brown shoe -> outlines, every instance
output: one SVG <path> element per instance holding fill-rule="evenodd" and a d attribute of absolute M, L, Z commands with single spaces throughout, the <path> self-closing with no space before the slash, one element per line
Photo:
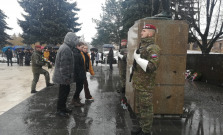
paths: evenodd
<path fill-rule="evenodd" d="M 71 103 L 73 105 L 76 107 L 80 107 L 86 105 L 82 103 L 78 100 L 72 100 Z"/>

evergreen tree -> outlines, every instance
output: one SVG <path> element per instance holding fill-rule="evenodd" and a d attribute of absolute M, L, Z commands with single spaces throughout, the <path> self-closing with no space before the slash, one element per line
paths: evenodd
<path fill-rule="evenodd" d="M 126 0 L 122 1 L 122 7 L 121 14 L 123 15 L 123 19 L 122 21 L 123 25 L 123 29 L 121 33 L 122 37 L 121 35 L 122 38 L 127 38 L 127 36 L 129 28 L 133 26 L 135 22 L 136 21 L 143 18 L 148 17 L 150 17 L 152 14 L 152 0 Z"/>
<path fill-rule="evenodd" d="M 121 10 L 121 5 L 120 1 L 112 0 L 106 0 L 105 5 L 106 6 L 102 6 L 103 13 L 101 16 L 101 20 L 99 20 L 93 19 L 97 26 L 96 28 L 97 30 L 97 34 L 93 40 L 91 44 L 95 46 L 100 46 L 104 44 L 119 44 L 120 42 L 121 37 L 120 36 L 120 32 L 123 26 L 122 23 L 122 15 L 120 14 Z"/>
<path fill-rule="evenodd" d="M 1 49 L 4 45 L 8 44 L 12 44 L 10 43 L 6 40 L 11 39 L 9 35 L 6 33 L 5 34 L 5 30 L 11 30 L 11 28 L 7 26 L 6 22 L 5 21 L 6 16 L 7 17 L 2 11 L 0 8 L 0 47 Z"/>
<path fill-rule="evenodd" d="M 76 2 L 72 3 L 69 3 L 63 0 L 19 0 L 19 3 L 24 10 L 27 14 L 23 14 L 25 20 L 19 20 L 19 24 L 23 30 L 23 32 L 24 32 L 22 36 L 24 39 L 24 43 L 28 44 L 32 44 L 36 42 L 40 42 L 42 44 L 46 43 L 47 44 L 54 44 L 54 45 L 58 44 L 62 44 L 65 34 L 70 31 L 77 32 L 81 29 L 79 28 L 80 24 L 78 22 L 77 24 L 78 17 L 76 17 L 77 13 L 76 12 L 80 10 L 76 7 Z"/>
<path fill-rule="evenodd" d="M 146 17 L 150 17 L 152 13 L 152 0 L 107 0 L 105 4 L 106 5 L 102 7 L 103 11 L 102 15 L 101 20 L 94 20 L 97 25 L 97 34 L 94 39 L 93 37 L 92 45 L 96 46 L 98 45 L 102 45 L 106 43 L 111 43 L 120 44 L 120 40 L 126 38 L 127 38 L 127 34 L 129 29 L 133 25 L 135 21 Z"/>

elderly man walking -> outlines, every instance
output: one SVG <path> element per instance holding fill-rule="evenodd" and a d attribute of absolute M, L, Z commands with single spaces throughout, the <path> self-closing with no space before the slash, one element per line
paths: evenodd
<path fill-rule="evenodd" d="M 70 84 L 74 82 L 74 56 L 72 51 L 73 47 L 75 47 L 78 42 L 78 38 L 74 33 L 70 32 L 68 32 L 65 37 L 64 40 L 64 42 L 59 49 L 57 54 L 56 57 L 55 64 L 55 68 L 53 76 L 53 82 L 57 84 L 59 84 L 59 92 L 57 104 L 57 115 L 64 117 L 66 117 L 73 111 L 69 109 L 68 109 L 66 105 L 68 94 L 69 96 L 70 88 Z"/>

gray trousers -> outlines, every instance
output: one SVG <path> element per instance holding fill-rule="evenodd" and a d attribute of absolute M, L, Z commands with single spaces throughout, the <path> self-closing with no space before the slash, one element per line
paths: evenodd
<path fill-rule="evenodd" d="M 37 72 L 33 73 L 33 77 L 34 77 L 32 82 L 31 89 L 32 90 L 36 90 L 36 85 L 39 79 L 40 74 L 43 74 L 45 77 L 46 85 L 49 84 L 50 79 L 49 72 L 43 69 L 42 69 Z"/>

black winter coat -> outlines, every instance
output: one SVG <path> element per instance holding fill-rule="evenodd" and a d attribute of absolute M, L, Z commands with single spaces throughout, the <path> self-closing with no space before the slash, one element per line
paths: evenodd
<path fill-rule="evenodd" d="M 19 59 L 23 59 L 23 58 L 25 54 L 23 51 L 19 51 L 18 53 Z"/>
<path fill-rule="evenodd" d="M 9 51 L 8 49 L 5 53 L 7 57 L 7 58 L 11 59 L 13 55 L 11 50 Z"/>
<path fill-rule="evenodd" d="M 108 54 L 108 61 L 112 60 L 113 61 L 114 54 L 112 49 L 111 49 Z"/>
<path fill-rule="evenodd" d="M 81 54 L 80 50 L 79 50 L 76 48 L 73 49 L 74 59 L 74 78 L 75 82 L 78 80 L 82 80 L 82 81 L 86 79 L 86 74 L 84 66 L 84 60 Z"/>

